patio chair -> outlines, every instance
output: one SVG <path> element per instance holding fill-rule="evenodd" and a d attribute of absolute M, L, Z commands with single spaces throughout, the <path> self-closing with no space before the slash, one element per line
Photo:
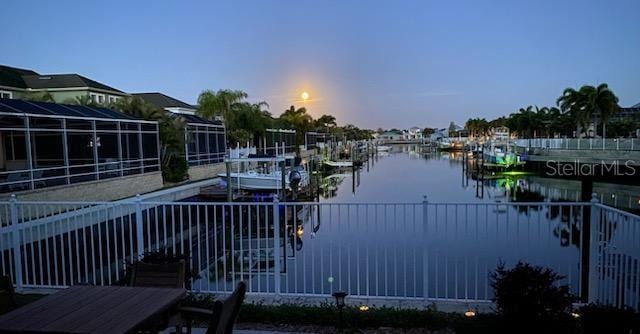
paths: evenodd
<path fill-rule="evenodd" d="M 0 276 L 0 314 L 7 312 L 17 307 L 13 285 L 10 276 Z"/>
<path fill-rule="evenodd" d="M 180 260 L 179 262 L 162 264 L 151 264 L 138 261 L 133 266 L 131 277 L 130 285 L 136 287 L 153 287 L 176 288 L 185 288 L 185 269 L 186 265 L 184 260 Z"/>
<path fill-rule="evenodd" d="M 212 309 L 208 309 L 193 307 L 180 307 L 179 311 L 184 323 L 186 323 L 187 333 L 191 334 L 191 326 L 193 317 L 209 318 L 208 328 L 205 334 L 231 334 L 239 313 L 246 294 L 246 283 L 240 282 L 233 293 L 223 302 L 219 301 L 215 301 Z M 181 329 L 178 325 L 176 333 L 181 333 Z"/>

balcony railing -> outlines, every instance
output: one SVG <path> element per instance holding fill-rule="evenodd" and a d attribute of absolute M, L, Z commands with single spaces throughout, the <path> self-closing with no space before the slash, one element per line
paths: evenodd
<path fill-rule="evenodd" d="M 605 150 L 628 151 L 640 151 L 640 138 L 634 138 L 556 138 L 546 139 L 542 138 L 537 138 L 533 139 L 520 139 L 516 140 L 516 147 L 535 148 L 557 150 Z"/>
<path fill-rule="evenodd" d="M 569 285 L 571 291 L 583 301 L 639 308 L 640 298 L 640 217 L 592 201 L 588 203 L 541 202 L 537 203 L 432 203 L 425 201 L 414 203 L 277 203 L 144 202 L 139 200 L 119 202 L 25 202 L 13 200 L 0 203 L 0 273 L 12 276 L 18 288 L 56 288 L 82 283 L 101 285 L 114 284 L 123 278 L 128 264 L 150 250 L 188 255 L 191 268 L 198 273 L 191 286 L 194 291 L 215 293 L 230 292 L 241 279 L 248 284 L 249 293 L 278 296 L 328 296 L 339 289 L 359 298 L 425 302 L 444 300 L 464 302 L 489 302 L 493 296 L 490 275 L 500 263 L 510 266 L 521 261 L 552 268 L 565 277 L 561 283 Z"/>

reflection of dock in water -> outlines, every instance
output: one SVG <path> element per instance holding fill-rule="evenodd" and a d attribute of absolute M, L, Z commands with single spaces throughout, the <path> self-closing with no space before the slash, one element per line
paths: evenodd
<path fill-rule="evenodd" d="M 577 180 L 569 180 L 563 179 L 547 178 L 536 176 L 528 176 L 529 184 L 529 190 L 535 192 L 539 193 L 546 198 L 552 200 L 575 201 L 580 201 L 581 193 L 581 182 Z M 599 200 L 604 204 L 620 208 L 636 210 L 640 210 L 640 186 L 617 184 L 593 182 L 593 192 L 597 194 Z"/>

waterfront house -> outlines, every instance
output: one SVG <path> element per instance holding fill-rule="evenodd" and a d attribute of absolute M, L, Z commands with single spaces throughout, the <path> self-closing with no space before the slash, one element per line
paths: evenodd
<path fill-rule="evenodd" d="M 378 136 L 378 139 L 385 142 L 388 142 L 403 141 L 407 139 L 407 137 L 404 131 L 396 130 L 389 130 L 391 131 L 386 131 L 382 133 Z"/>
<path fill-rule="evenodd" d="M 20 98 L 27 90 L 27 85 L 23 78 L 24 76 L 37 75 L 37 73 L 31 70 L 11 67 L 2 65 L 0 65 L 0 98 L 7 99 Z"/>
<path fill-rule="evenodd" d="M 611 120 L 620 120 L 636 118 L 640 115 L 640 103 L 638 103 L 630 107 L 620 107 L 618 112 L 614 114 L 611 118 Z"/>
<path fill-rule="evenodd" d="M 407 134 L 407 138 L 408 140 L 417 141 L 421 141 L 423 138 L 423 129 L 419 127 L 412 127 L 408 130 Z"/>
<path fill-rule="evenodd" d="M 41 200 L 113 200 L 162 188 L 159 154 L 159 131 L 157 122 L 144 120 L 106 108 L 28 101 L 16 99 L 0 99 L 0 198 L 13 193 L 24 199 Z"/>
<path fill-rule="evenodd" d="M 213 177 L 218 173 L 224 170 L 223 162 L 227 148 L 226 139 L 226 134 L 224 124 L 218 120 L 213 121 L 205 119 L 196 115 L 196 107 L 180 100 L 161 93 L 154 92 L 152 93 L 136 93 L 131 95 L 140 98 L 146 102 L 164 110 L 171 116 L 182 118 L 186 124 L 185 131 L 185 158 L 189 166 L 188 174 L 191 180 L 198 180 Z M 215 165 L 216 168 L 210 168 Z"/>
<path fill-rule="evenodd" d="M 441 129 L 434 129 L 434 132 L 429 136 L 429 140 L 434 142 L 442 140 L 444 138 L 449 138 L 448 129 L 443 128 Z"/>
<path fill-rule="evenodd" d="M 44 94 L 49 93 L 54 102 L 63 103 L 68 103 L 85 96 L 93 102 L 97 104 L 106 104 L 115 102 L 119 98 L 129 95 L 117 89 L 78 74 L 41 74 L 29 69 L 24 69 L 0 65 L 0 98 L 18 99 L 20 98 L 27 99 L 31 96 L 39 94 Z"/>
<path fill-rule="evenodd" d="M 262 145 L 258 144 L 259 147 L 261 147 L 262 151 L 268 154 L 273 154 L 278 153 L 274 150 L 277 148 L 279 153 L 283 151 L 283 146 L 286 153 L 290 153 L 295 151 L 296 147 L 296 130 L 290 129 L 267 129 L 264 137 L 262 140 Z"/>

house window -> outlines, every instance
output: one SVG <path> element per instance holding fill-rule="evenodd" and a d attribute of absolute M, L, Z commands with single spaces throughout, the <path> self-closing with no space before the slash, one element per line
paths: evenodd
<path fill-rule="evenodd" d="M 94 103 L 103 104 L 105 101 L 105 95 L 101 94 L 90 93 L 90 97 L 91 99 Z"/>
<path fill-rule="evenodd" d="M 117 100 L 117 98 L 113 96 L 109 96 L 108 99 L 109 99 L 109 103 L 115 103 Z"/>
<path fill-rule="evenodd" d="M 0 91 L 0 98 L 4 98 L 9 99 L 13 98 L 12 93 L 13 92 L 5 91 Z"/>

